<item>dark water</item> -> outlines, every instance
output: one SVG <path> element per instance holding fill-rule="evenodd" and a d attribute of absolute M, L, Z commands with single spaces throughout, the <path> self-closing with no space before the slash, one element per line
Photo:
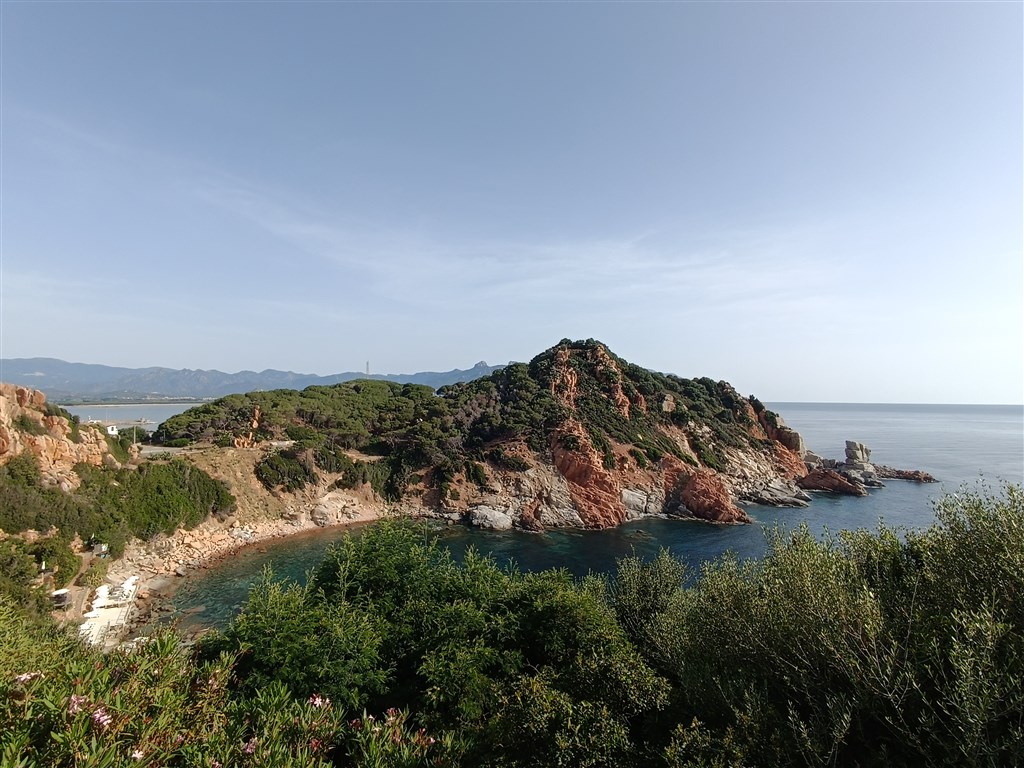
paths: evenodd
<path fill-rule="evenodd" d="M 515 532 L 483 532 L 459 526 L 437 528 L 438 535 L 457 557 L 471 546 L 528 571 L 560 566 L 579 576 L 613 569 L 618 558 L 634 553 L 649 558 L 665 547 L 695 567 L 730 550 L 741 558 L 758 557 L 765 551 L 765 533 L 776 525 L 786 528 L 805 523 L 816 532 L 876 527 L 880 520 L 895 526 L 926 527 L 934 518 L 931 502 L 945 492 L 982 481 L 997 485 L 999 480 L 1024 484 L 1024 406 L 963 406 L 774 403 L 770 407 L 782 414 L 788 424 L 802 433 L 809 448 L 826 457 L 842 458 L 847 438 L 869 445 L 875 462 L 901 468 L 924 469 L 943 482 L 925 485 L 894 480 L 865 498 L 817 496 L 809 509 L 783 509 L 755 506 L 746 508 L 757 524 L 746 526 L 715 526 L 691 521 L 652 519 L 631 523 L 606 531 L 555 531 L 541 535 Z M 280 576 L 300 580 L 318 563 L 326 549 L 347 532 L 335 530 L 276 541 L 242 553 L 216 568 L 187 578 L 173 601 L 183 625 L 221 625 L 243 605 L 251 582 L 267 564 Z"/>

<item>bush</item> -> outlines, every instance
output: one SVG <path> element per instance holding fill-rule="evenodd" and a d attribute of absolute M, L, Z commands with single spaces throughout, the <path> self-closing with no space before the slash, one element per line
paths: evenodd
<path fill-rule="evenodd" d="M 285 450 L 271 454 L 262 459 L 255 467 L 255 475 L 266 488 L 272 491 L 280 488 L 288 492 L 300 490 L 307 485 L 317 481 L 317 476 L 305 457 L 297 451 L 292 449 Z"/>

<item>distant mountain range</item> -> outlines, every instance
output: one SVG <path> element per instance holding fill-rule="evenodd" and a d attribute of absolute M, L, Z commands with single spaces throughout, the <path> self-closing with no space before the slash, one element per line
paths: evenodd
<path fill-rule="evenodd" d="M 42 390 L 50 401 L 65 404 L 111 402 L 152 402 L 202 400 L 237 393 L 285 388 L 300 389 L 313 385 L 329 385 L 356 379 L 373 379 L 404 383 L 424 384 L 436 388 L 449 384 L 473 380 L 503 368 L 479 362 L 470 369 L 406 374 L 367 374 L 359 372 L 347 372 L 322 376 L 269 369 L 260 372 L 246 371 L 227 373 L 216 370 L 173 369 L 156 367 L 134 369 L 82 363 L 73 363 L 51 358 L 0 359 L 0 381 Z"/>

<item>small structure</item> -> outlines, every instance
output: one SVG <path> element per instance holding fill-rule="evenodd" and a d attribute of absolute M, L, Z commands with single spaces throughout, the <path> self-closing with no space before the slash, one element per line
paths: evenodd
<path fill-rule="evenodd" d="M 92 552 L 94 556 L 102 558 L 108 557 L 109 553 L 109 545 L 101 542 L 97 542 L 92 545 Z"/>
<path fill-rule="evenodd" d="M 71 597 L 70 590 L 66 588 L 64 588 L 53 591 L 51 595 L 55 609 L 67 609 L 71 604 Z"/>
<path fill-rule="evenodd" d="M 106 432 L 109 436 L 116 437 L 118 436 L 118 426 L 111 424 L 106 427 Z"/>

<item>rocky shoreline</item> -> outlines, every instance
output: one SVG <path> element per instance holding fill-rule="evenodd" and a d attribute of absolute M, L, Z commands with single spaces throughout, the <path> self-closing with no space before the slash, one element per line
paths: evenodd
<path fill-rule="evenodd" d="M 845 459 L 841 461 L 824 458 L 807 450 L 803 455 L 808 473 L 796 482 L 804 490 L 829 492 L 857 496 L 866 496 L 868 487 L 884 487 L 883 479 L 897 479 L 925 483 L 938 482 L 933 476 L 921 470 L 904 470 L 870 463 L 871 449 L 859 442 L 847 440 L 845 444 Z"/>
<path fill-rule="evenodd" d="M 339 519 L 324 524 L 311 516 L 286 519 L 259 520 L 242 525 L 235 520 L 208 520 L 190 531 L 179 531 L 170 536 L 161 535 L 147 542 L 134 541 L 127 547 L 124 555 L 110 565 L 106 581 L 117 582 L 134 575 L 141 577 L 135 606 L 127 628 L 127 637 L 149 623 L 157 613 L 169 612 L 169 602 L 184 578 L 191 572 L 212 568 L 242 550 L 278 539 L 327 530 L 358 526 L 381 518 L 380 511 L 367 507 L 360 507 Z"/>

